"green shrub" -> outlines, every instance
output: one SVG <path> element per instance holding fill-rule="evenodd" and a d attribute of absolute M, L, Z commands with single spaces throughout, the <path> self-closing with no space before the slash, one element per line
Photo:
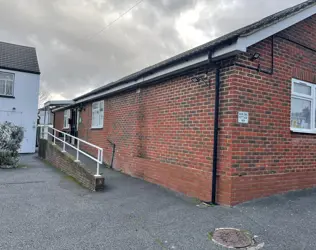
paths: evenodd
<path fill-rule="evenodd" d="M 22 140 L 23 140 L 24 135 L 24 131 L 22 127 L 16 126 L 13 124 L 9 122 L 4 122 L 6 123 L 0 124 L 0 168 L 14 168 L 18 166 L 19 156 L 18 150 L 20 149 Z"/>

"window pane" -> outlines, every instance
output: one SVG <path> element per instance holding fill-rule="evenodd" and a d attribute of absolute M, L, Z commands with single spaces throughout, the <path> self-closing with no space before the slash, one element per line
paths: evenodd
<path fill-rule="evenodd" d="M 13 82 L 11 81 L 6 81 L 6 95 L 13 96 Z"/>
<path fill-rule="evenodd" d="M 315 121 L 314 125 L 316 129 L 316 105 L 315 107 L 315 115 L 314 120 L 315 118 L 314 122 Z M 316 98 L 316 92 L 315 94 L 315 100 Z"/>
<path fill-rule="evenodd" d="M 92 127 L 102 127 L 103 125 L 103 120 L 102 116 L 104 103 L 103 101 L 98 101 L 100 102 L 94 102 L 92 105 Z"/>
<path fill-rule="evenodd" d="M 92 105 L 92 109 L 98 109 L 99 105 L 99 102 L 94 102 Z"/>
<path fill-rule="evenodd" d="M 100 114 L 99 110 L 96 110 L 96 114 L 95 119 L 96 117 L 95 122 L 95 124 L 98 128 L 99 126 L 99 120 Z"/>
<path fill-rule="evenodd" d="M 299 99 L 300 98 L 292 98 L 291 105 L 291 127 L 293 128 L 310 129 L 311 127 L 311 101 Z"/>
<path fill-rule="evenodd" d="M 294 92 L 307 95 L 311 95 L 311 87 L 303 83 L 294 83 Z"/>
<path fill-rule="evenodd" d="M 3 80 L 12 80 L 13 82 L 14 78 L 14 74 L 2 72 L 0 72 L 0 79 Z"/>
<path fill-rule="evenodd" d="M 99 115 L 99 126 L 102 127 L 103 125 L 103 116 L 102 111 Z"/>
<path fill-rule="evenodd" d="M 68 120 L 70 117 L 70 110 L 68 109 L 69 110 L 65 110 L 64 113 L 64 128 L 68 128 L 69 126 Z"/>
<path fill-rule="evenodd" d="M 1 95 L 5 95 L 5 82 L 6 84 L 5 80 L 1 80 L 0 78 L 0 93 Z"/>

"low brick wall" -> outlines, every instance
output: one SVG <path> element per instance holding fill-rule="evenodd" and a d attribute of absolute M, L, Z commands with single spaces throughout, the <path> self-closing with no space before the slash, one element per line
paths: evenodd
<path fill-rule="evenodd" d="M 58 146 L 54 145 L 46 140 L 40 138 L 39 143 L 39 149 L 38 153 L 41 158 L 47 161 L 55 167 L 59 169 L 63 172 L 77 180 L 82 185 L 90 190 L 95 191 L 100 191 L 104 190 L 104 177 L 95 177 L 94 174 L 89 171 L 89 169 L 86 169 L 82 163 L 76 163 L 74 157 L 66 152 L 64 154 Z"/>

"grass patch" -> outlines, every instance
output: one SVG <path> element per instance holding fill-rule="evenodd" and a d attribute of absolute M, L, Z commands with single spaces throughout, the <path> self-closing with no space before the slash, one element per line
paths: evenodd
<path fill-rule="evenodd" d="M 216 205 L 212 203 L 201 202 L 195 206 L 198 206 L 196 207 L 204 208 L 215 207 Z"/>
<path fill-rule="evenodd" d="M 197 205 L 201 203 L 201 202 L 202 201 L 197 198 L 192 198 L 192 200 L 193 204 Z"/>
<path fill-rule="evenodd" d="M 24 164 L 20 164 L 16 167 L 18 168 L 25 169 L 31 167 L 29 166 Z"/>
<path fill-rule="evenodd" d="M 155 239 L 155 241 L 162 249 L 167 250 L 167 248 L 165 247 L 163 242 L 159 239 Z"/>
<path fill-rule="evenodd" d="M 208 232 L 208 239 L 212 241 L 213 237 L 213 232 Z"/>

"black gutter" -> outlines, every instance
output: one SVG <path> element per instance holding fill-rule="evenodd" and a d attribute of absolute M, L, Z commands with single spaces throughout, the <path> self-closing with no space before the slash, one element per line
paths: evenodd
<path fill-rule="evenodd" d="M 187 55 L 186 57 L 175 60 L 170 62 L 165 65 L 160 65 L 158 66 L 154 65 L 147 68 L 149 68 L 153 67 L 152 69 L 148 69 L 146 68 L 137 72 L 122 78 L 116 81 L 112 82 L 109 83 L 105 85 L 73 99 L 75 101 L 80 101 L 80 100 L 97 94 L 106 91 L 110 89 L 127 83 L 132 81 L 136 81 L 145 77 L 151 76 L 151 75 L 160 71 L 171 67 L 172 66 L 183 63 L 189 60 L 196 58 L 205 54 L 206 56 L 208 53 L 208 48 L 204 49 L 206 50 L 202 50 L 191 55 Z M 173 72 L 179 71 L 183 71 L 183 67 L 182 69 L 174 71 Z M 197 65 L 192 65 L 187 67 L 189 68 L 193 66 L 194 67 Z"/>
<path fill-rule="evenodd" d="M 188 71 L 193 70 L 200 67 L 208 64 L 208 60 L 206 60 L 199 63 L 185 67 L 178 70 L 173 71 L 164 75 L 155 77 L 155 78 L 144 81 L 134 85 L 117 90 L 111 93 L 103 94 L 97 97 L 90 97 L 91 99 L 80 101 L 81 97 L 74 99 L 74 101 L 78 101 L 77 103 L 71 104 L 67 106 L 62 107 L 58 110 L 56 111 L 60 111 L 72 108 L 85 103 L 92 103 L 92 102 L 105 99 L 107 97 L 114 96 L 125 91 L 131 91 L 131 90 L 139 88 L 143 86 L 150 86 L 164 81 L 165 80 L 171 78 L 169 77 L 174 77 L 188 74 Z"/>
<path fill-rule="evenodd" d="M 217 179 L 217 170 L 218 150 L 218 142 L 219 122 L 219 118 L 220 90 L 220 67 L 217 66 L 216 69 L 215 97 L 214 118 L 214 128 L 213 149 L 213 158 L 212 179 L 212 198 L 211 202 L 215 205 L 216 203 L 216 199 Z"/>
<path fill-rule="evenodd" d="M 157 72 L 178 64 L 180 64 L 187 61 L 203 55 L 208 54 L 210 50 L 214 51 L 224 45 L 230 45 L 238 39 L 238 35 L 234 35 L 234 36 L 227 38 L 224 40 L 216 43 L 212 40 L 213 44 L 206 47 L 200 50 L 194 51 L 198 48 L 194 48 L 181 54 L 177 55 L 166 60 L 141 70 L 118 80 L 107 84 L 107 85 L 100 87 L 74 99 L 74 102 L 85 98 L 105 91 L 109 89 L 126 83 L 132 81 L 137 81 L 137 80 L 151 75 Z M 194 67 L 197 65 L 192 66 Z M 200 46 L 206 46 L 205 45 Z"/>

